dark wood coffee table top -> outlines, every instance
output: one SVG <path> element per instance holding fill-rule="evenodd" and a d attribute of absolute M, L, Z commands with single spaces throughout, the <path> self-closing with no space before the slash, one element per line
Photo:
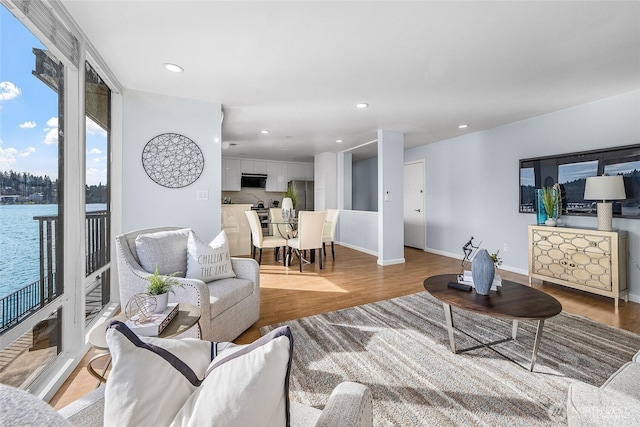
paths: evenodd
<path fill-rule="evenodd" d="M 469 292 L 447 287 L 448 282 L 457 282 L 457 274 L 444 274 L 430 277 L 424 280 L 424 288 L 433 296 L 444 303 L 466 310 L 499 318 L 518 320 L 537 320 L 550 318 L 562 312 L 562 304 L 550 295 L 535 288 L 502 279 L 502 286 L 499 291 L 491 291 L 489 295 L 479 295 L 473 290 Z"/>

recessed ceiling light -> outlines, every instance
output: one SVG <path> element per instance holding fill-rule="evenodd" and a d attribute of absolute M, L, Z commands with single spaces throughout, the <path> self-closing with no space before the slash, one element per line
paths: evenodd
<path fill-rule="evenodd" d="M 461 124 L 457 127 L 460 129 L 464 129 L 469 127 L 469 124 Z"/>
<path fill-rule="evenodd" d="M 337 138 L 336 143 L 341 143 L 344 141 L 342 139 L 338 139 Z"/>
<path fill-rule="evenodd" d="M 164 63 L 163 65 L 165 69 L 171 72 L 178 73 L 182 72 L 185 70 L 183 68 L 175 64 L 171 63 Z"/>
<path fill-rule="evenodd" d="M 230 143 L 226 141 L 222 143 L 221 147 L 225 150 L 229 148 L 230 147 Z"/>
<path fill-rule="evenodd" d="M 267 131 L 266 129 L 264 130 L 259 131 L 263 134 L 268 134 L 270 133 L 268 129 Z"/>
<path fill-rule="evenodd" d="M 356 103 L 356 108 L 361 109 L 366 108 L 370 105 L 366 103 L 358 103 L 357 105 Z"/>

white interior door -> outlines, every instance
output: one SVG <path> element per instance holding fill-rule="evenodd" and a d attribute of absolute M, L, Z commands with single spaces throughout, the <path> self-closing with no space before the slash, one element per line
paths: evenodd
<path fill-rule="evenodd" d="M 424 190 L 425 180 L 424 161 L 404 164 L 404 168 L 404 245 L 424 250 L 426 237 L 426 228 L 424 200 Z"/>

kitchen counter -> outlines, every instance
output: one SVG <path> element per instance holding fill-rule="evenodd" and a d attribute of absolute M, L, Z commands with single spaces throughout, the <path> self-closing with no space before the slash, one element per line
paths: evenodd
<path fill-rule="evenodd" d="M 230 251 L 231 256 L 251 255 L 251 233 L 249 224 L 245 212 L 252 209 L 252 204 L 223 204 L 221 209 L 222 213 L 222 229 L 226 232 L 229 243 Z"/>

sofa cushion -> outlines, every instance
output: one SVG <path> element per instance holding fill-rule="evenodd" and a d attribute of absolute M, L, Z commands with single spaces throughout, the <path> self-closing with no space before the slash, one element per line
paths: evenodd
<path fill-rule="evenodd" d="M 211 363 L 205 379 L 200 387 L 191 395 L 173 421 L 171 425 L 191 426 L 218 425 L 227 427 L 264 426 L 290 426 L 289 389 L 289 378 L 291 367 L 293 341 L 289 327 L 285 326 L 274 330 L 251 344 L 229 353 L 222 354 Z"/>
<path fill-rule="evenodd" d="M 251 280 L 234 278 L 228 278 L 211 282 L 207 284 L 210 292 L 210 315 L 212 320 L 228 309 L 245 299 L 253 293 L 254 289 L 254 284 Z"/>
<path fill-rule="evenodd" d="M 609 378 L 603 385 L 602 389 L 609 391 L 613 390 L 627 395 L 636 399 L 640 400 L 640 363 L 628 362 L 612 375 Z"/>
<path fill-rule="evenodd" d="M 189 232 L 187 251 L 187 264 L 186 277 L 201 280 L 205 282 L 227 278 L 235 277 L 232 267 L 229 246 L 225 231 L 223 230 L 208 244 L 204 243 L 193 231 Z"/>
<path fill-rule="evenodd" d="M 113 321 L 106 330 L 106 338 L 112 358 L 112 368 L 106 385 L 105 396 L 105 425 L 121 426 L 126 425 L 167 425 L 179 410 L 184 402 L 201 383 L 204 378 L 207 368 L 215 356 L 216 347 L 214 343 L 193 339 L 176 340 L 146 337 L 137 337 L 123 322 Z"/>
<path fill-rule="evenodd" d="M 138 235 L 135 240 L 136 252 L 142 268 L 152 274 L 157 266 L 159 274 L 164 275 L 175 273 L 177 277 L 185 277 L 187 269 L 187 247 L 190 228 L 158 232 Z"/>
<path fill-rule="evenodd" d="M 137 425 L 206 425 L 239 426 L 255 425 L 276 426 L 289 425 L 289 380 L 293 341 L 289 327 L 280 327 L 249 345 L 238 346 L 232 343 L 216 343 L 192 339 L 177 340 L 136 336 L 123 322 L 113 321 L 107 329 L 106 336 L 113 364 L 105 389 L 104 426 Z"/>
<path fill-rule="evenodd" d="M 26 391 L 5 385 L 0 384 L 0 425 L 5 426 L 48 426 L 55 427 L 60 426 L 71 427 L 71 424 L 60 415 L 49 405 L 40 399 Z"/>

